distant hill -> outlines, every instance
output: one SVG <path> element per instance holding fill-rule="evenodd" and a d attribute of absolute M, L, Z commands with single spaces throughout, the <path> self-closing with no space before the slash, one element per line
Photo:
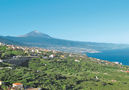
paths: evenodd
<path fill-rule="evenodd" d="M 8 39 L 2 36 L 0 36 L 0 42 L 5 43 L 3 44 L 8 44 L 19 45 L 23 46 L 23 44 L 19 42 Z"/>
<path fill-rule="evenodd" d="M 14 41 L 22 44 L 27 46 L 36 47 L 44 48 L 48 49 L 52 49 L 62 51 L 70 52 L 85 53 L 85 52 L 94 53 L 105 50 L 109 50 L 118 49 L 129 48 L 129 45 L 121 44 L 104 43 L 88 42 L 84 42 L 74 41 L 59 39 L 54 38 L 46 34 L 44 34 L 38 31 L 33 31 L 24 35 L 16 36 L 18 37 L 10 36 L 5 36 L 4 39 L 6 39 L 10 41 Z M 15 44 L 17 44 L 16 42 Z"/>

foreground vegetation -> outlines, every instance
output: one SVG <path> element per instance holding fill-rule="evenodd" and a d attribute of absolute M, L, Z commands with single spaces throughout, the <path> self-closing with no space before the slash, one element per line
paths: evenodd
<path fill-rule="evenodd" d="M 124 66 L 106 61 L 101 60 L 93 58 L 90 58 L 84 55 L 73 54 L 60 52 L 46 51 L 34 52 L 24 52 L 26 51 L 19 49 L 15 49 L 17 50 L 10 49 L 6 46 L 0 46 L 0 58 L 4 60 L 4 59 L 8 59 L 13 57 L 14 56 L 22 55 L 23 56 L 37 56 L 33 58 L 24 62 L 23 61 L 21 65 L 6 63 L 8 62 L 0 62 L 0 80 L 4 82 L 5 82 L 5 84 L 1 86 L 5 90 L 13 84 L 11 83 L 19 82 L 24 84 L 24 87 L 39 87 L 43 89 L 50 90 L 128 90 L 129 86 L 129 73 L 127 73 L 127 72 L 129 68 L 128 66 Z M 7 67 L 11 67 L 12 68 L 7 68 Z"/>

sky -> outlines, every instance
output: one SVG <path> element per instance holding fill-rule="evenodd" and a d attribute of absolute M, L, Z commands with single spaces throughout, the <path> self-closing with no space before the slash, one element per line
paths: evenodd
<path fill-rule="evenodd" d="M 125 43 L 129 44 L 129 0 L 0 0 L 0 35 L 5 35 L 3 36 L 9 35 L 13 36 L 22 35 L 26 33 L 30 32 L 34 30 L 37 30 L 44 33 L 56 38 L 71 40 L 78 41 L 102 42 L 111 43 Z"/>

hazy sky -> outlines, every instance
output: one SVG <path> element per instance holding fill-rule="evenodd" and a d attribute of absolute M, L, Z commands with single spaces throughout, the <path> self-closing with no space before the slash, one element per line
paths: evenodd
<path fill-rule="evenodd" d="M 109 42 L 120 43 L 129 43 L 129 0 L 0 0 L 0 35 L 21 35 L 29 32 L 35 30 L 37 30 L 50 35 L 57 38 L 58 38 L 81 41 Z"/>

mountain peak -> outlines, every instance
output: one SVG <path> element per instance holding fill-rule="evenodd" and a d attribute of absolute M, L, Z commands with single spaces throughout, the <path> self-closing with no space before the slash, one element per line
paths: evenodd
<path fill-rule="evenodd" d="M 24 35 L 18 36 L 21 37 L 34 37 L 47 38 L 52 38 L 48 35 L 43 33 L 38 31 L 39 30 L 35 30 L 33 31 L 28 33 Z"/>
<path fill-rule="evenodd" d="M 34 34 L 44 34 L 42 33 L 37 30 L 33 30 L 35 31 L 32 31 L 28 33 L 26 33 L 30 35 L 31 33 L 31 35 Z"/>
<path fill-rule="evenodd" d="M 39 30 L 35 30 L 31 32 L 36 33 L 42 33 L 38 31 Z"/>

